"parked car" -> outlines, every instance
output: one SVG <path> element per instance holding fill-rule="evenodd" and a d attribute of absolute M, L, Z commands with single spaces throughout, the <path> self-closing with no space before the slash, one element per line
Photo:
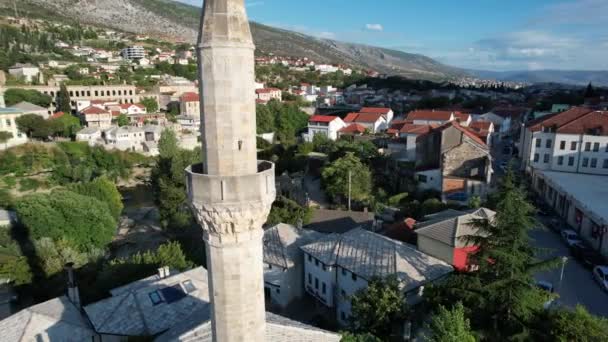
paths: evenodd
<path fill-rule="evenodd" d="M 572 244 L 570 247 L 570 252 L 573 257 L 577 260 L 584 266 L 588 268 L 592 268 L 597 265 L 603 265 L 605 262 L 603 258 L 600 254 L 581 242 Z"/>
<path fill-rule="evenodd" d="M 548 224 L 549 228 L 554 231 L 556 232 L 560 232 L 562 231 L 563 221 L 559 219 L 554 217 L 555 218 L 551 218 Z"/>
<path fill-rule="evenodd" d="M 549 282 L 545 281 L 540 281 L 540 280 L 535 282 L 536 287 L 547 292 L 551 294 L 553 294 L 555 290 L 553 284 Z M 551 298 L 543 304 L 543 308 L 546 309 L 551 309 L 555 302 L 555 298 Z"/>
<path fill-rule="evenodd" d="M 602 288 L 604 291 L 608 292 L 608 266 L 595 266 L 593 270 L 593 274 L 594 278 Z"/>
<path fill-rule="evenodd" d="M 569 247 L 576 243 L 580 243 L 581 241 L 580 237 L 579 236 L 575 231 L 571 230 L 567 229 L 569 230 L 563 230 L 561 233 L 562 238 L 566 243 Z"/>

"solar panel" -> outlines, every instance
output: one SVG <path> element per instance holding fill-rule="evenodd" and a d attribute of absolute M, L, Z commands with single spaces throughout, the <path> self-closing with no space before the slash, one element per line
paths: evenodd
<path fill-rule="evenodd" d="M 186 293 L 184 292 L 179 284 L 176 284 L 176 285 L 169 287 L 164 288 L 160 290 L 161 293 L 164 298 L 166 303 L 169 304 L 180 300 L 186 296 Z"/>

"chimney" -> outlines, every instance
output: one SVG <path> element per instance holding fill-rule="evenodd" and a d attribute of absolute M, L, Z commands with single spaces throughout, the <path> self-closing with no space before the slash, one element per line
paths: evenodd
<path fill-rule="evenodd" d="M 69 299 L 77 308 L 81 308 L 81 303 L 80 299 L 79 292 L 75 279 L 74 272 L 74 263 L 70 262 L 65 265 L 65 269 L 67 273 L 68 277 L 67 290 L 67 295 Z"/>

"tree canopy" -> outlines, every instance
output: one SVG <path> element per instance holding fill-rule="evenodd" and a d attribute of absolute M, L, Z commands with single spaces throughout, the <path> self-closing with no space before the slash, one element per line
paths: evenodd
<path fill-rule="evenodd" d="M 158 103 L 156 99 L 152 97 L 145 97 L 140 101 L 142 105 L 144 105 L 145 106 L 148 113 L 156 113 L 158 110 Z"/>
<path fill-rule="evenodd" d="M 469 320 L 466 318 L 464 308 L 462 303 L 457 303 L 450 311 L 441 305 L 438 312 L 433 316 L 429 325 L 429 329 L 430 333 L 426 337 L 426 341 L 431 342 L 475 342 L 476 339 L 471 330 Z"/>
<path fill-rule="evenodd" d="M 371 173 L 368 167 L 361 162 L 352 152 L 347 152 L 345 156 L 336 160 L 322 170 L 322 176 L 323 183 L 327 194 L 336 200 L 343 200 L 348 198 L 349 192 L 349 173 L 351 177 L 351 196 L 354 201 L 364 201 L 368 199 L 371 193 L 372 182 Z"/>
<path fill-rule="evenodd" d="M 308 125 L 308 115 L 300 110 L 297 104 L 289 103 L 284 103 L 274 100 L 272 100 L 265 105 L 257 105 L 256 111 L 257 132 L 260 134 L 274 132 L 276 133 L 276 137 L 282 144 L 294 144 L 298 133 Z"/>
<path fill-rule="evenodd" d="M 309 223 L 312 216 L 312 210 L 307 207 L 301 206 L 296 202 L 280 195 L 275 202 L 274 202 L 266 223 L 270 225 L 281 223 L 285 223 L 295 225 L 301 224 L 305 225 Z"/>
<path fill-rule="evenodd" d="M 123 209 L 122 197 L 116 186 L 116 184 L 105 177 L 100 177 L 88 183 L 76 183 L 68 185 L 68 189 L 78 194 L 98 199 L 107 205 L 113 218 L 118 221 Z"/>
<path fill-rule="evenodd" d="M 62 83 L 59 91 L 57 94 L 57 111 L 60 111 L 69 114 L 72 112 L 71 102 L 70 95 L 67 89 L 67 86 L 63 83 Z"/>
<path fill-rule="evenodd" d="M 9 88 L 4 92 L 5 102 L 7 106 L 12 106 L 21 102 L 28 102 L 45 108 L 49 107 L 52 101 L 51 96 L 46 95 L 39 92 L 35 90 L 22 89 L 18 88 Z"/>

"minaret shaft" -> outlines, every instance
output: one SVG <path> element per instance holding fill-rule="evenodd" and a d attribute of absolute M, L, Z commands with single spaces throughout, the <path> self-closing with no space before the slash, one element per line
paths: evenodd
<path fill-rule="evenodd" d="M 265 342 L 265 321 L 262 229 L 276 195 L 274 180 L 274 164 L 257 160 L 256 142 L 254 48 L 243 0 L 205 0 L 198 45 L 200 94 L 201 98 L 201 126 L 203 153 L 203 163 L 189 167 L 187 173 L 189 201 L 198 221 L 204 230 L 212 312 L 211 318 L 214 342 Z"/>

